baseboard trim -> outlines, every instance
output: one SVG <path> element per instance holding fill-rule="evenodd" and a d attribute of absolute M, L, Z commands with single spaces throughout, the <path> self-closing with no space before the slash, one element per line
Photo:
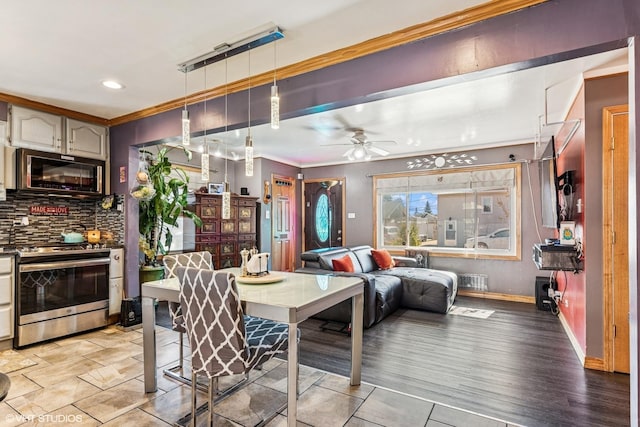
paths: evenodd
<path fill-rule="evenodd" d="M 586 356 L 584 362 L 584 367 L 587 369 L 597 370 L 602 371 L 606 371 L 605 366 L 604 360 L 600 358 L 598 358 Z"/>
<path fill-rule="evenodd" d="M 515 302 L 528 303 L 535 304 L 535 297 L 529 296 L 517 295 L 500 293 L 472 291 L 461 289 L 458 290 L 458 295 L 463 296 L 488 299 L 508 301 Z"/>
<path fill-rule="evenodd" d="M 563 314 L 561 312 L 558 316 L 565 333 L 568 337 L 573 348 L 582 366 L 586 368 L 585 361 L 586 357 L 583 350 L 580 346 L 578 341 L 573 332 L 569 326 Z"/>

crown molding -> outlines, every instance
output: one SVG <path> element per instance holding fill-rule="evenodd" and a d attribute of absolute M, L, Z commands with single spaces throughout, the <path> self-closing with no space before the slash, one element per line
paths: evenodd
<path fill-rule="evenodd" d="M 400 30 L 324 54 L 316 56 L 300 62 L 276 69 L 279 80 L 286 79 L 368 55 L 463 27 L 485 20 L 543 3 L 549 0 L 495 0 Z M 109 125 L 118 125 L 182 107 L 185 103 L 185 98 L 179 98 L 145 109 L 115 118 L 109 121 Z M 273 79 L 273 70 L 233 82 L 226 85 L 226 95 L 254 87 L 271 83 Z M 186 104 L 193 104 L 219 97 L 225 96 L 225 85 L 197 92 L 186 97 Z"/>

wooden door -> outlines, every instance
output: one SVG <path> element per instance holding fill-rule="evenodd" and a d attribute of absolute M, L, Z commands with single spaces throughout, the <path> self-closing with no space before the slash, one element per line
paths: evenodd
<path fill-rule="evenodd" d="M 295 180 L 291 177 L 272 175 L 272 245 L 271 254 L 272 270 L 277 271 L 295 271 L 295 250 L 296 245 L 295 222 L 295 208 L 296 204 L 295 195 Z"/>
<path fill-rule="evenodd" d="M 304 234 L 304 245 L 303 250 L 309 250 L 344 245 L 343 226 L 343 188 L 344 178 L 326 178 L 317 180 L 305 180 L 303 184 L 304 204 L 303 216 Z"/>
<path fill-rule="evenodd" d="M 611 371 L 630 373 L 629 342 L 629 303 L 628 214 L 628 105 L 605 108 L 603 112 L 603 174 L 604 188 L 603 203 L 606 208 L 603 213 L 604 233 L 604 248 L 603 265 L 605 289 L 605 359 L 605 366 Z"/>

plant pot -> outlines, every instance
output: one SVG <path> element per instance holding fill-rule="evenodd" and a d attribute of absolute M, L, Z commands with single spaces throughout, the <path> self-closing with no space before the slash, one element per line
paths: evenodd
<path fill-rule="evenodd" d="M 139 271 L 139 282 L 142 283 L 157 280 L 164 279 L 164 266 L 153 267 L 155 266 L 142 266 Z"/>

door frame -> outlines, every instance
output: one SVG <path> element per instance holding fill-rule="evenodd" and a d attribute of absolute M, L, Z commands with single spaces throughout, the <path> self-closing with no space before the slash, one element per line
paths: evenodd
<path fill-rule="evenodd" d="M 298 228 L 296 220 L 297 198 L 297 183 L 295 177 L 273 173 L 271 174 L 270 193 L 271 215 L 270 234 L 271 250 L 273 253 L 273 248 L 275 244 L 274 224 L 275 224 L 274 212 L 276 200 L 276 195 L 277 181 L 283 181 L 291 183 L 292 195 L 292 199 L 290 202 L 290 216 L 289 220 L 291 231 L 291 249 L 288 257 L 288 261 L 294 271 L 296 267 L 296 257 L 295 255 L 299 237 Z"/>
<path fill-rule="evenodd" d="M 611 184 L 613 175 L 616 171 L 613 166 L 612 134 L 613 116 L 620 114 L 629 113 L 629 105 L 617 105 L 603 108 L 602 147 L 602 161 L 603 169 L 602 173 L 603 187 L 603 226 L 602 230 L 603 248 L 602 252 L 603 268 L 603 371 L 614 372 L 614 340 L 613 327 L 614 323 L 613 296 L 613 258 L 610 250 L 614 242 L 613 215 L 613 200 Z"/>
<path fill-rule="evenodd" d="M 341 193 L 342 213 L 341 217 L 342 227 L 342 240 L 341 245 L 346 246 L 347 239 L 346 238 L 347 234 L 345 224 L 346 226 L 346 179 L 343 175 L 342 177 L 329 177 L 309 179 L 304 179 L 302 182 L 302 187 L 301 191 L 302 195 L 302 223 L 301 221 L 302 229 L 302 234 L 303 238 L 301 239 L 302 249 L 303 253 L 306 249 L 306 230 L 305 226 L 306 222 L 306 194 L 305 189 L 307 183 L 317 183 L 325 181 L 336 180 L 340 181 L 342 188 Z"/>

